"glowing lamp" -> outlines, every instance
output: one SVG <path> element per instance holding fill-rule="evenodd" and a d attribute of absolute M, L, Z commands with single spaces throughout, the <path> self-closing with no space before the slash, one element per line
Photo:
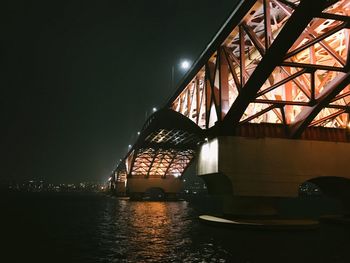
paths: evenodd
<path fill-rule="evenodd" d="M 190 62 L 187 60 L 185 60 L 181 62 L 181 67 L 182 69 L 186 70 L 190 68 Z"/>

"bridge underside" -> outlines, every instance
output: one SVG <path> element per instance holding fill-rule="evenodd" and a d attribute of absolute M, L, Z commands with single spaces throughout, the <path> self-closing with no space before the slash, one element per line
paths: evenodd
<path fill-rule="evenodd" d="M 350 2 L 346 0 L 247 0 L 239 2 L 228 19 L 189 71 L 174 94 L 162 110 L 147 121 L 138 140 L 129 152 L 118 169 L 124 171 L 125 179 L 142 183 L 146 180 L 175 180 L 182 175 L 199 151 L 199 174 L 205 175 L 209 184 L 218 182 L 217 189 L 237 196 L 254 198 L 284 196 L 295 196 L 299 183 L 318 176 L 335 176 L 348 177 L 346 158 L 349 151 L 350 105 Z M 217 142 L 217 155 L 211 153 Z"/>
<path fill-rule="evenodd" d="M 146 137 L 145 142 L 142 146 L 132 151 L 128 157 L 127 162 L 128 173 L 130 177 L 135 178 L 175 178 L 179 178 L 192 160 L 195 152 L 194 147 L 198 141 L 195 135 L 187 132 L 175 129 L 170 130 L 164 129 L 160 129 L 153 132 L 148 136 Z"/>
<path fill-rule="evenodd" d="M 167 109 L 163 109 L 152 115 L 143 128 L 141 133 L 137 141 L 129 152 L 125 160 L 119 168 L 125 175 L 123 180 L 126 182 L 126 191 L 131 195 L 139 197 L 149 189 L 156 187 L 162 189 L 166 195 L 174 195 L 182 190 L 182 182 L 180 178 L 193 160 L 199 143 L 203 140 L 201 129 L 189 120 L 178 113 Z"/>
<path fill-rule="evenodd" d="M 206 131 L 211 141 L 202 145 L 198 165 L 198 173 L 203 175 L 210 188 L 230 196 L 229 208 L 236 207 L 237 213 L 254 212 L 260 213 L 273 211 L 274 197 L 296 196 L 300 184 L 307 180 L 320 176 L 349 177 L 346 162 L 349 150 L 350 108 L 350 2 L 345 0 L 324 1 L 266 0 L 260 1 L 249 0 L 241 2 L 208 48 L 202 55 L 179 88 L 178 92 L 169 100 L 168 107 L 184 115 Z M 217 154 L 210 153 L 218 146 Z"/>

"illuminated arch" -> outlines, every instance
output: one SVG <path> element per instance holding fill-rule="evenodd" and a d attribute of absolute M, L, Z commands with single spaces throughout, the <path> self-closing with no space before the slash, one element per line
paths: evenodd
<path fill-rule="evenodd" d="M 182 115 L 169 109 L 162 109 L 154 114 L 148 119 L 143 128 L 138 139 L 126 157 L 125 161 L 128 177 L 155 178 L 164 178 L 168 177 L 175 178 L 182 176 L 184 172 L 188 167 L 194 158 L 198 144 L 203 138 L 201 129 Z"/>

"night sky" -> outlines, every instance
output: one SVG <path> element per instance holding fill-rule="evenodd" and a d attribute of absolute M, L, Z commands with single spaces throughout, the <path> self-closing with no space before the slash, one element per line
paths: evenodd
<path fill-rule="evenodd" d="M 236 0 L 160 0 L 108 1 L 104 0 L 88 1 L 56 1 L 4 0 L 1 9 L 1 80 L 1 166 L 0 181 L 42 180 L 55 183 L 73 183 L 83 181 L 104 181 L 117 165 L 118 160 L 126 154 L 128 146 L 136 140 L 137 131 L 141 129 L 147 114 L 151 113 L 153 107 L 160 107 L 175 92 L 171 85 L 171 66 L 175 65 L 175 82 L 179 81 L 184 73 L 176 69 L 182 57 L 194 61 L 211 39 L 231 12 L 235 4 Z"/>

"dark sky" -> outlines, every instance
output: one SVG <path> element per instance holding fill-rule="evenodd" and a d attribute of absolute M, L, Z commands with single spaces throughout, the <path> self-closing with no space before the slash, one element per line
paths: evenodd
<path fill-rule="evenodd" d="M 141 0 L 127 1 L 107 0 L 85 1 L 58 1 L 4 0 L 1 9 L 1 80 L 1 169 L 0 180 L 5 181 L 13 180 L 42 179 L 53 183 L 88 181 L 104 181 L 120 159 L 125 155 L 128 145 L 133 143 L 145 120 L 146 111 L 150 113 L 153 107 L 161 106 L 174 91 L 171 87 L 171 68 L 174 64 L 175 68 L 183 57 L 195 60 L 225 20 L 234 6 L 236 0 L 159 0 L 149 1 Z M 177 69 L 174 80 L 179 81 L 183 73 Z"/>

